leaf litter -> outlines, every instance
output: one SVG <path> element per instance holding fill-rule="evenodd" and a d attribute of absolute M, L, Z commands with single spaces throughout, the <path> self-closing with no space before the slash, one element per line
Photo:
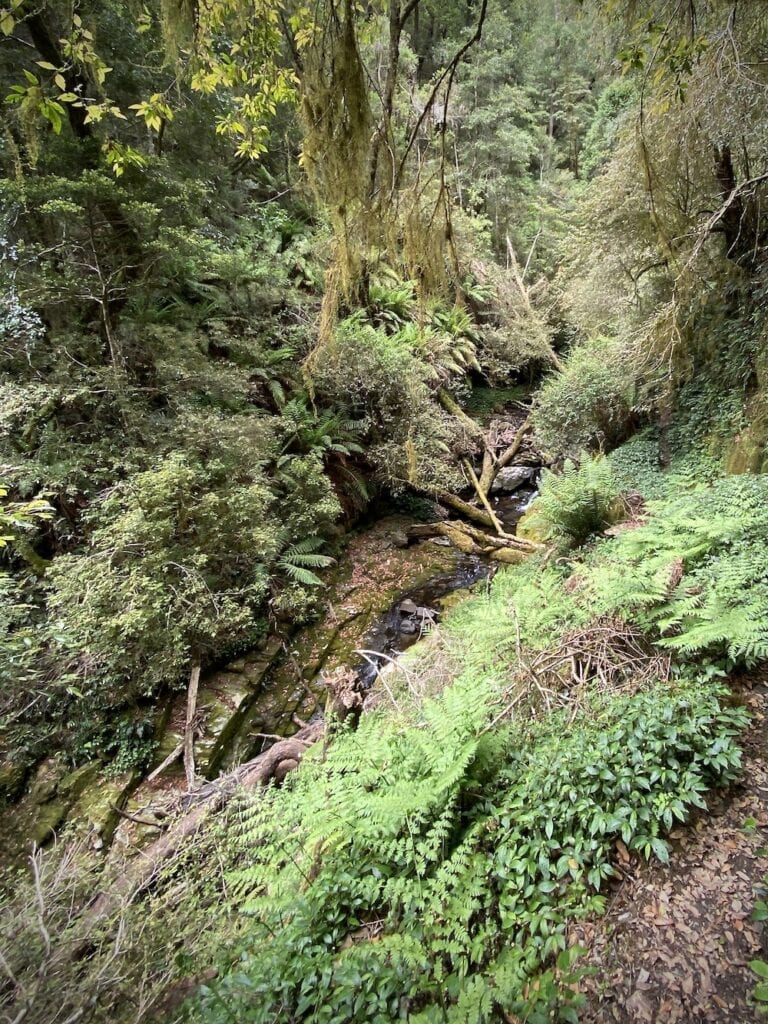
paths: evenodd
<path fill-rule="evenodd" d="M 768 674 L 738 680 L 738 694 L 752 714 L 752 723 L 743 737 L 744 767 L 741 781 L 730 789 L 713 794 L 706 812 L 671 833 L 670 865 L 644 861 L 619 842 L 616 853 L 617 881 L 609 894 L 606 915 L 571 926 L 569 941 L 588 949 L 582 962 L 594 971 L 581 984 L 588 1001 L 580 1021 L 584 1024 L 636 1023 L 663 1024 L 744 1024 L 766 1020 L 750 996 L 758 979 L 748 966 L 752 959 L 768 959 L 768 930 L 750 919 L 755 902 L 764 896 L 764 879 L 768 871 Z"/>

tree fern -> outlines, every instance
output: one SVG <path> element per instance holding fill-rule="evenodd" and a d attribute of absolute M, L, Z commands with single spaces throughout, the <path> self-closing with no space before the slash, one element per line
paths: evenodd
<path fill-rule="evenodd" d="M 531 519 L 541 526 L 548 538 L 566 545 L 581 544 L 591 535 L 602 531 L 619 517 L 620 508 L 609 462 L 602 456 L 591 458 L 583 452 L 580 466 L 567 459 L 560 474 L 545 470 L 543 476 L 539 495 L 531 509 Z"/>

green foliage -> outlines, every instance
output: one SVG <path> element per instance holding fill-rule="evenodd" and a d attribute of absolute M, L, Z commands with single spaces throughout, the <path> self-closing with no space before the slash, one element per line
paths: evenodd
<path fill-rule="evenodd" d="M 334 562 L 333 558 L 318 552 L 318 548 L 322 545 L 323 541 L 319 538 L 307 538 L 288 547 L 277 561 L 277 568 L 292 580 L 308 586 L 322 586 L 322 580 L 311 570 L 315 568 L 326 568 Z"/>
<path fill-rule="evenodd" d="M 115 728 L 115 713 L 139 697 L 155 697 L 183 681 L 193 660 L 205 662 L 241 651 L 263 637 L 266 628 L 265 611 L 270 599 L 282 615 L 305 616 L 312 611 L 311 593 L 320 582 L 317 572 L 333 560 L 316 550 L 339 513 L 339 504 L 321 464 L 314 456 L 297 456 L 278 486 L 267 478 L 263 468 L 270 441 L 259 465 L 255 423 L 231 419 L 217 429 L 208 421 L 186 423 L 187 452 L 173 451 L 152 469 L 135 474 L 91 505 L 84 518 L 90 534 L 87 548 L 55 557 L 46 577 L 48 622 L 37 631 L 38 643 L 30 649 L 25 639 L 29 629 L 18 595 L 8 595 L 16 607 L 11 638 L 18 672 L 20 659 L 28 667 L 4 694 L 12 707 L 29 672 L 36 670 L 41 683 L 39 699 L 21 720 L 12 724 L 10 735 L 16 748 L 36 749 L 64 729 L 76 735 L 81 755 L 98 747 L 100 755 L 114 748 L 103 727 Z M 278 516 L 279 488 L 290 497 L 290 505 Z M 196 439 L 204 451 L 194 452 Z"/>
<path fill-rule="evenodd" d="M 599 616 L 616 616 L 641 628 L 660 647 L 682 662 L 714 662 L 721 668 L 749 666 L 767 656 L 768 589 L 765 580 L 768 484 L 763 476 L 728 477 L 694 490 L 680 488 L 679 478 L 671 475 L 670 496 L 650 504 L 647 523 L 620 531 L 615 537 L 600 539 L 586 555 L 576 552 L 572 564 L 562 560 L 543 569 L 536 560 L 497 577 L 490 599 L 466 601 L 453 615 L 459 625 L 477 638 L 476 648 L 467 657 L 474 668 L 496 673 L 512 642 L 510 616 L 523 644 L 542 650 L 556 643 L 563 632 L 586 627 Z"/>
<path fill-rule="evenodd" d="M 311 360 L 311 377 L 316 400 L 327 406 L 340 410 L 343 420 L 357 425 L 357 438 L 365 447 L 366 460 L 373 470 L 375 479 L 395 492 L 409 482 L 421 488 L 460 486 L 458 472 L 450 451 L 458 444 L 458 427 L 437 406 L 432 390 L 440 376 L 431 363 L 435 350 L 429 348 L 429 340 L 438 336 L 422 331 L 412 321 L 393 334 L 375 328 L 358 314 L 340 323 L 332 341 L 320 347 Z M 437 351 L 435 362 L 452 360 L 444 348 Z M 468 339 L 450 342 L 451 350 L 462 344 L 471 345 Z"/>
<path fill-rule="evenodd" d="M 90 686 L 100 689 L 107 677 L 124 699 L 131 691 L 149 695 L 166 683 L 179 681 L 192 657 L 204 658 L 227 644 L 229 636 L 259 635 L 254 612 L 267 594 L 268 564 L 279 551 L 279 534 L 268 526 L 265 517 L 273 497 L 260 474 L 233 485 L 231 467 L 211 462 L 205 467 L 180 454 L 173 454 L 154 469 L 137 475 L 88 512 L 92 533 L 89 547 L 84 553 L 62 556 L 52 564 L 50 610 L 61 638 L 62 655 L 88 659 Z"/>
<path fill-rule="evenodd" d="M 715 780 L 732 778 L 740 762 L 732 737 L 745 722 L 744 712 L 725 708 L 720 687 L 700 684 L 657 689 L 634 697 L 595 702 L 573 722 L 559 715 L 530 728 L 485 729 L 494 712 L 494 689 L 476 678 L 456 684 L 439 699 L 425 702 L 413 721 L 398 721 L 378 712 L 364 718 L 356 734 L 338 738 L 324 758 L 307 762 L 290 787 L 245 805 L 237 842 L 249 861 L 231 880 L 233 895 L 251 920 L 235 971 L 206 989 L 195 1015 L 206 1021 L 269 1021 L 278 1013 L 304 1021 L 383 1021 L 403 1016 L 415 1021 L 492 1021 L 498 1009 L 531 1021 L 572 1020 L 580 1002 L 566 987 L 577 975 L 576 950 L 566 951 L 567 921 L 600 908 L 603 899 L 595 893 L 611 873 L 609 851 L 617 836 L 647 856 L 668 856 L 662 834 L 703 802 L 702 794 Z"/>
<path fill-rule="evenodd" d="M 616 486 L 621 493 L 638 492 L 646 499 L 660 499 L 666 497 L 669 491 L 670 473 L 664 473 L 660 464 L 660 458 L 658 438 L 653 431 L 643 431 L 611 452 L 608 459 Z"/>
<path fill-rule="evenodd" d="M 465 404 L 466 410 L 470 415 L 481 418 L 503 413 L 515 403 L 523 403 L 528 397 L 529 391 L 523 384 L 508 388 L 474 387 Z"/>
<path fill-rule="evenodd" d="M 8 503 L 4 502 L 8 495 L 8 490 L 0 486 L 0 522 L 0 549 L 15 541 L 18 543 L 19 537 L 32 530 L 42 521 L 50 519 L 54 511 L 47 501 L 42 498 L 20 503 L 14 502 Z"/>
<path fill-rule="evenodd" d="M 627 435 L 631 424 L 634 395 L 634 382 L 631 367 L 620 344 L 607 338 L 597 338 L 572 350 L 562 371 L 548 378 L 536 395 L 534 406 L 534 420 L 537 437 L 549 458 L 577 457 L 583 449 L 611 449 Z"/>
<path fill-rule="evenodd" d="M 752 664 L 768 655 L 768 585 L 765 578 L 768 485 L 763 477 L 730 477 L 658 505 L 647 525 L 622 534 L 611 547 L 610 558 L 598 565 L 590 582 L 592 598 L 599 608 L 613 609 L 636 617 L 660 635 L 660 645 L 688 656 L 700 653 L 726 656 L 731 663 Z"/>
<path fill-rule="evenodd" d="M 630 113 L 637 97 L 637 87 L 633 79 L 626 77 L 609 83 L 599 97 L 594 114 L 584 140 L 584 151 L 582 161 L 582 167 L 586 175 L 596 174 L 610 157 L 622 127 L 628 122 Z"/>
<path fill-rule="evenodd" d="M 758 1009 L 761 1014 L 768 1014 L 768 963 L 762 960 L 756 959 L 749 962 L 749 967 L 759 980 L 755 986 L 752 993 L 752 997 L 758 1005 Z"/>
<path fill-rule="evenodd" d="M 590 457 L 583 452 L 580 465 L 567 459 L 560 474 L 544 469 L 538 497 L 531 509 L 530 522 L 543 530 L 546 538 L 565 546 L 576 546 L 582 544 L 592 535 L 603 531 L 620 517 L 622 511 L 610 462 L 603 456 Z"/>

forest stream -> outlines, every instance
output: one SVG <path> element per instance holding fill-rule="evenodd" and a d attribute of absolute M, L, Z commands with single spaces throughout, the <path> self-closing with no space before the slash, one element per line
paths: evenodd
<path fill-rule="evenodd" d="M 364 691 L 374 688 L 379 671 L 429 632 L 438 622 L 446 609 L 493 574 L 490 561 L 458 550 L 444 538 L 409 539 L 413 519 L 403 514 L 389 514 L 355 530 L 327 581 L 320 618 L 293 631 L 278 625 L 261 646 L 204 675 L 200 685 L 195 714 L 195 756 L 198 773 L 210 781 L 267 750 L 273 743 L 325 714 L 328 676 L 352 671 Z M 183 742 L 187 696 L 181 691 L 153 713 L 154 749 L 146 770 L 120 772 L 96 760 L 71 769 L 62 757 L 50 756 L 37 767 L 14 816 L 12 834 L 8 816 L 3 824 L 2 847 L 7 862 L 22 861 L 32 842 L 45 846 L 68 823 L 84 835 L 94 851 L 115 845 L 139 848 L 155 835 L 161 821 L 186 791 L 184 771 L 179 755 L 162 770 L 162 765 Z M 494 510 L 507 529 L 512 530 L 535 494 L 532 467 L 521 467 L 522 487 L 493 497 Z"/>

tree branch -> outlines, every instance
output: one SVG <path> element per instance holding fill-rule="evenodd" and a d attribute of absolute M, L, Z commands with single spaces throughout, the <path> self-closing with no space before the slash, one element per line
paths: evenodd
<path fill-rule="evenodd" d="M 440 88 L 447 77 L 453 75 L 456 69 L 466 54 L 476 43 L 480 41 L 488 6 L 488 0 L 483 0 L 475 31 L 472 36 L 457 52 L 438 78 L 422 111 L 411 133 L 395 176 L 394 189 L 398 188 L 401 182 L 406 162 L 427 115 L 433 106 Z"/>

